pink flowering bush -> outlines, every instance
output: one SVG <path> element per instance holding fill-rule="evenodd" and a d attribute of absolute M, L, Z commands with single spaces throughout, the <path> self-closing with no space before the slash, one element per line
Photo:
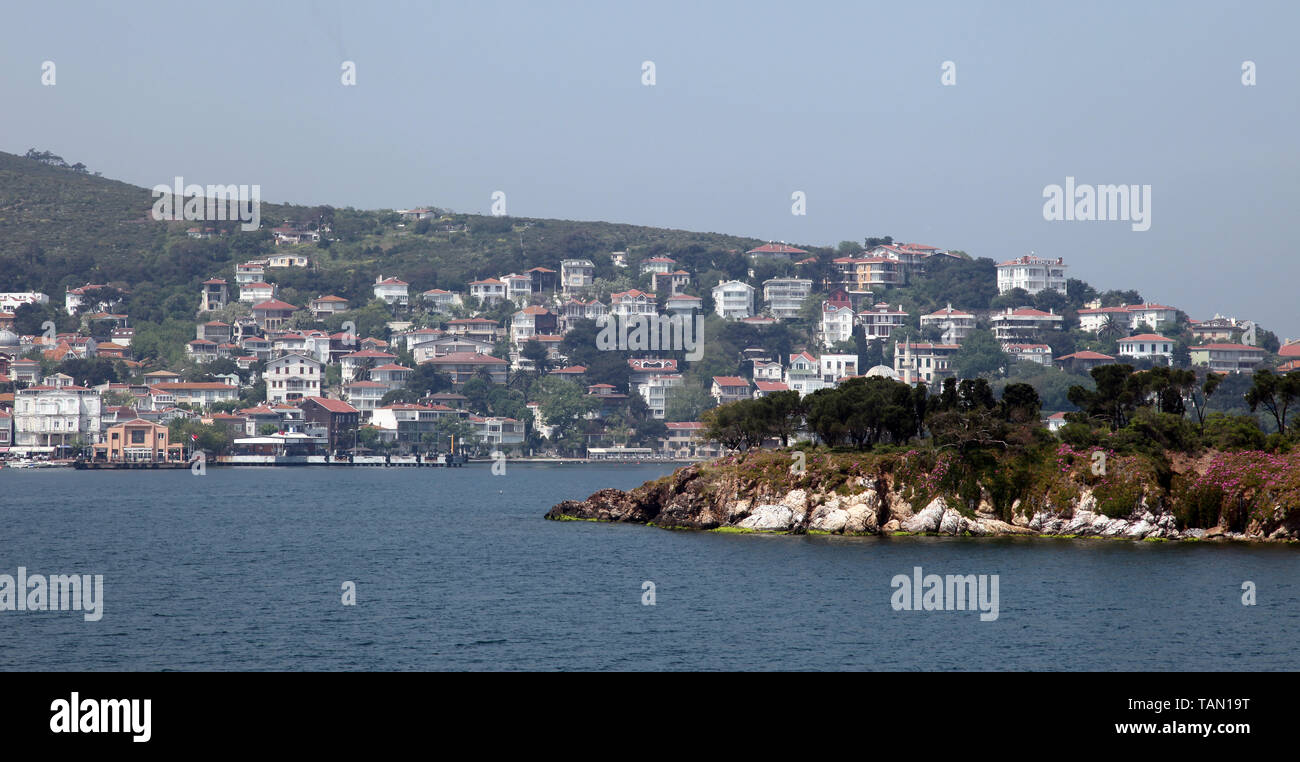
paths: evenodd
<path fill-rule="evenodd" d="M 1261 450 L 1217 453 L 1202 473 L 1194 473 L 1184 480 L 1176 504 L 1176 513 L 1184 527 L 1209 528 L 1224 523 L 1230 531 L 1243 531 L 1252 522 L 1267 523 L 1286 519 L 1294 509 L 1300 508 L 1300 451 L 1288 453 L 1268 453 Z"/>

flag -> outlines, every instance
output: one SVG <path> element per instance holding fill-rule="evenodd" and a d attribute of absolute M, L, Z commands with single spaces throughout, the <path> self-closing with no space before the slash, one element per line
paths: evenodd
<path fill-rule="evenodd" d="M 192 441 L 197 442 L 198 438 L 197 434 L 192 433 L 190 436 L 191 436 Z"/>

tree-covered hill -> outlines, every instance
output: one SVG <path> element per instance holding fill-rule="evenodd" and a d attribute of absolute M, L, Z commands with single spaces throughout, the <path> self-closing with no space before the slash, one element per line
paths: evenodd
<path fill-rule="evenodd" d="M 712 273 L 714 278 L 745 277 L 749 264 L 743 252 L 763 242 L 758 239 L 611 223 L 482 216 L 446 212 L 437 217 L 406 224 L 391 210 L 370 211 L 261 203 L 261 230 L 240 232 L 234 223 L 222 223 L 221 234 L 207 239 L 192 239 L 185 233 L 198 222 L 156 222 L 150 215 L 153 199 L 150 190 L 97 176 L 46 152 L 32 152 L 33 158 L 0 152 L 0 291 L 42 291 L 58 304 L 66 288 L 102 282 L 130 291 L 120 308 L 137 321 L 189 320 L 198 306 L 199 283 L 212 276 L 232 278 L 235 264 L 275 251 L 270 228 L 286 224 L 312 229 L 329 228 L 319 244 L 298 246 L 314 263 L 311 272 L 278 271 L 279 284 L 304 297 L 332 292 L 361 304 L 371 300 L 370 287 L 379 273 L 409 281 L 414 292 L 435 288 L 463 290 L 468 281 L 541 266 L 558 269 L 561 258 L 592 258 L 600 278 L 637 275 L 636 262 L 646 257 L 669 253 L 697 277 Z M 628 251 L 629 269 L 614 268 L 608 256 L 613 251 Z"/>

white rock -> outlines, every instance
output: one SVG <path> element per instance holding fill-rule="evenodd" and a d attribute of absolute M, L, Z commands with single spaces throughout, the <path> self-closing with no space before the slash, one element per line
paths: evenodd
<path fill-rule="evenodd" d="M 797 489 L 789 492 L 784 498 L 780 500 L 780 504 L 787 506 L 794 513 L 796 517 L 801 518 L 807 511 L 809 506 L 807 492 L 802 489 Z"/>
<path fill-rule="evenodd" d="M 750 506 L 750 502 L 747 498 L 733 502 L 730 506 L 728 513 L 729 520 L 733 520 L 737 517 L 748 513 Z"/>
<path fill-rule="evenodd" d="M 808 529 L 835 533 L 842 532 L 849 519 L 849 511 L 838 507 L 838 500 L 834 500 L 813 510 Z"/>
<path fill-rule="evenodd" d="M 845 532 L 876 532 L 878 528 L 878 515 L 874 508 L 866 503 L 855 503 L 846 508 L 848 516 L 844 529 Z"/>
<path fill-rule="evenodd" d="M 935 499 L 921 511 L 913 516 L 901 521 L 902 530 L 910 532 L 937 532 L 946 509 L 945 501 L 941 497 Z"/>
<path fill-rule="evenodd" d="M 965 520 L 957 511 L 949 508 L 942 513 L 939 524 L 938 532 L 945 535 L 960 535 L 963 529 L 962 525 Z"/>
<path fill-rule="evenodd" d="M 783 531 L 791 529 L 794 519 L 794 513 L 789 506 L 781 504 L 758 505 L 749 516 L 741 521 L 738 526 L 744 528 L 763 531 Z"/>

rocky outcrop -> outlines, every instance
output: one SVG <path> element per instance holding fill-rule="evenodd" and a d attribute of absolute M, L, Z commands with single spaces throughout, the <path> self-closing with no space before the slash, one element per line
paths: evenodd
<path fill-rule="evenodd" d="M 781 490 L 768 486 L 760 479 L 746 477 L 744 469 L 703 475 L 698 463 L 628 492 L 605 488 L 583 501 L 565 501 L 553 507 L 545 517 L 557 520 L 578 519 L 649 524 L 666 528 L 729 529 L 758 532 L 864 535 L 903 533 L 978 537 L 1026 535 L 1108 538 L 1138 540 L 1293 539 L 1297 532 L 1285 525 L 1263 529 L 1250 526 L 1245 533 L 1226 531 L 1224 527 L 1179 530 L 1175 516 L 1156 500 L 1153 506 L 1143 496 L 1128 516 L 1114 517 L 1101 512 L 1096 497 L 1084 486 L 1063 505 L 1013 503 L 1002 521 L 986 494 L 964 506 L 938 495 L 917 509 L 903 495 L 910 494 L 890 478 L 875 479 L 855 478 L 835 489 L 802 488 Z"/>

